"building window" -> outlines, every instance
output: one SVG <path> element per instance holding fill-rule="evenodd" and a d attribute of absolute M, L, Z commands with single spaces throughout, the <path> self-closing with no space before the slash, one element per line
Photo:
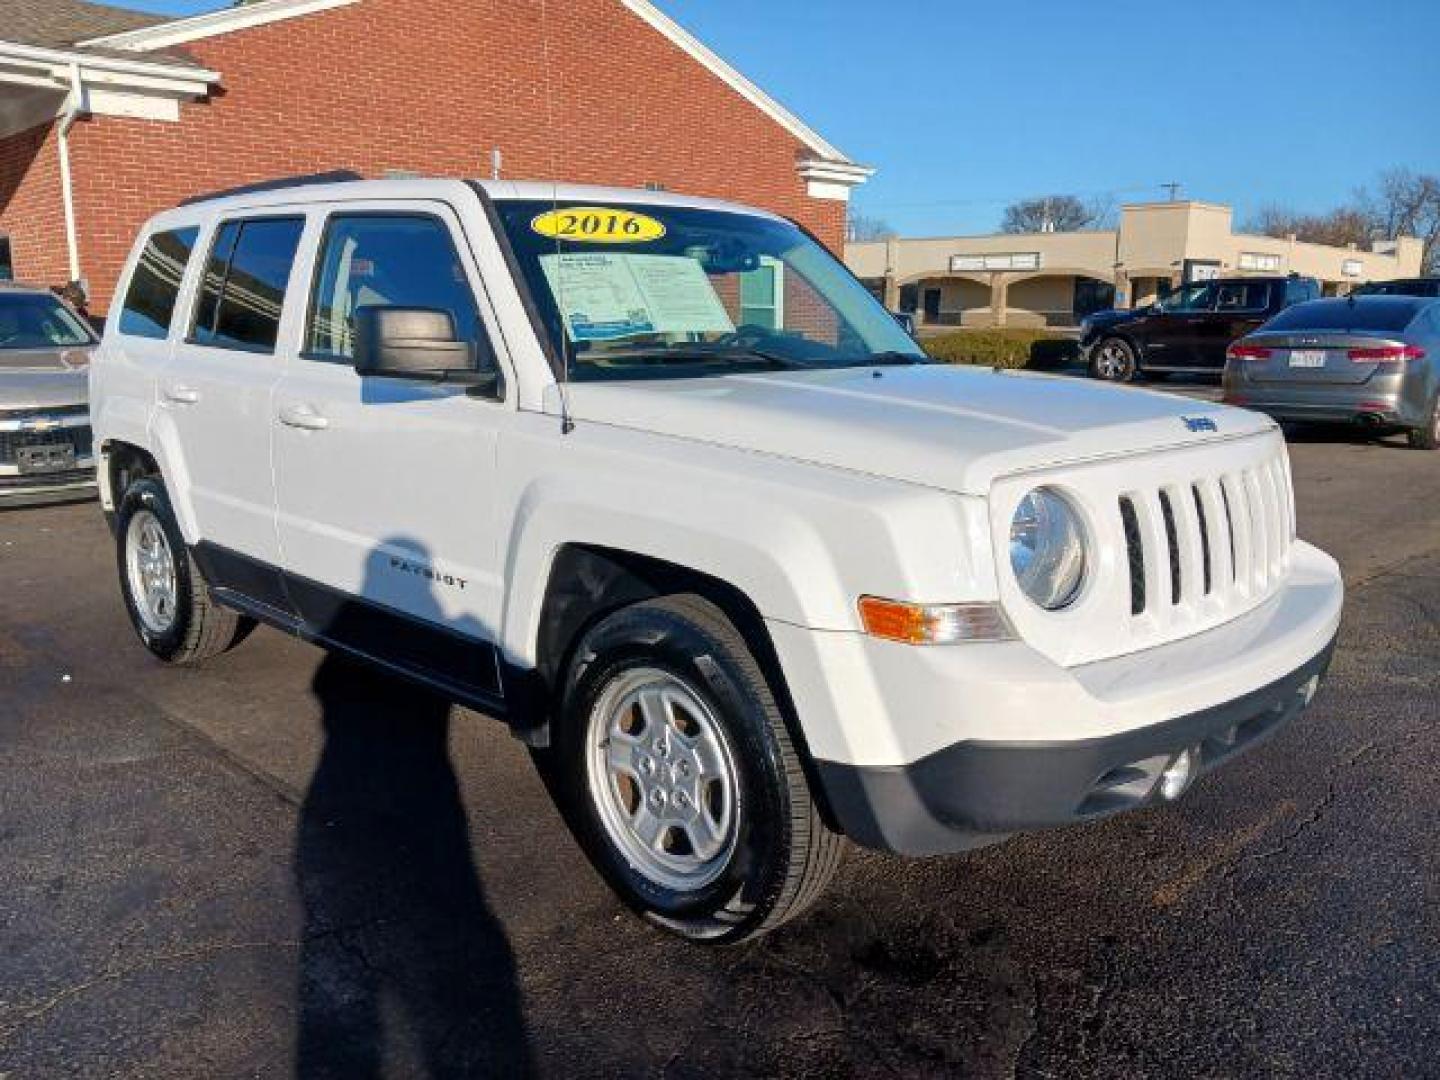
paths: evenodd
<path fill-rule="evenodd" d="M 1023 252 L 1019 253 L 969 254 L 951 256 L 950 266 L 951 272 L 1026 271 L 1040 270 L 1044 262 L 1039 252 Z"/>
<path fill-rule="evenodd" d="M 1358 259 L 1348 259 L 1343 262 L 1342 271 L 1343 275 L 1349 277 L 1358 277 L 1362 276 L 1364 271 L 1363 262 Z"/>
<path fill-rule="evenodd" d="M 1278 272 L 1281 268 L 1281 258 L 1279 254 L 1248 252 L 1243 252 L 1239 255 L 1238 268 L 1243 271 L 1265 272 L 1270 273 Z"/>
<path fill-rule="evenodd" d="M 778 260 L 768 256 L 761 256 L 759 268 L 740 275 L 740 323 L 775 330 L 782 329 L 784 324 L 784 286 L 783 267 Z"/>
<path fill-rule="evenodd" d="M 119 324 L 120 334 L 163 341 L 168 337 L 182 282 L 198 237 L 198 228 L 189 228 L 155 234 L 148 240 L 135 268 L 122 308 Z"/>
<path fill-rule="evenodd" d="M 0 281 L 14 281 L 14 276 L 11 242 L 8 236 L 0 236 Z"/>
<path fill-rule="evenodd" d="M 192 335 L 193 343 L 221 348 L 274 352 L 284 301 L 304 223 L 302 218 L 279 219 L 253 219 L 225 222 L 220 228 L 206 270 Z"/>

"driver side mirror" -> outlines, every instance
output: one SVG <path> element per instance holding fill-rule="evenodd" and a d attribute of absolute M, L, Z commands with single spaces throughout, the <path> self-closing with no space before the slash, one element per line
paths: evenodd
<path fill-rule="evenodd" d="M 359 375 L 469 385 L 477 385 L 494 380 L 495 374 L 479 372 L 476 363 L 476 351 L 472 343 L 457 340 L 453 316 L 446 310 L 384 306 L 364 306 L 354 311 L 355 369 Z"/>

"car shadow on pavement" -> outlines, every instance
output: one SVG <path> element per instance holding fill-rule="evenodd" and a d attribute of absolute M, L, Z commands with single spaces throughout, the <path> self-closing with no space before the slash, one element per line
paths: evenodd
<path fill-rule="evenodd" d="M 374 669 L 329 653 L 318 668 L 311 687 L 321 707 L 325 744 L 302 807 L 293 868 L 304 915 L 298 994 L 297 1077 L 527 1075 L 531 1063 L 514 956 L 503 929 L 487 903 L 472 853 L 469 829 L 448 747 L 452 707 L 447 701 Z M 374 575 L 388 559 L 377 553 L 369 568 Z"/>

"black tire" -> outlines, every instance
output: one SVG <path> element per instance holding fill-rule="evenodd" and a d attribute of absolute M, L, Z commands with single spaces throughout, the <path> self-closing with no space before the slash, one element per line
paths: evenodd
<path fill-rule="evenodd" d="M 1089 375 L 1097 380 L 1119 383 L 1127 383 L 1133 381 L 1139 373 L 1138 357 L 1133 346 L 1123 338 L 1113 336 L 1102 339 L 1090 350 Z"/>
<path fill-rule="evenodd" d="M 1440 449 L 1440 395 L 1431 407 L 1428 424 L 1421 427 L 1409 429 L 1407 433 L 1408 442 L 1412 448 L 1432 451 Z"/>
<path fill-rule="evenodd" d="M 126 610 L 140 640 L 153 655 L 172 665 L 196 665 L 234 648 L 255 628 L 255 621 L 214 603 L 201 574 L 189 554 L 162 481 L 151 475 L 134 481 L 120 497 L 116 518 L 117 567 Z M 169 625 L 162 630 L 147 625 L 132 589 L 128 563 L 128 546 L 136 516 L 148 512 L 160 526 L 172 556 L 175 584 L 175 602 Z"/>
<path fill-rule="evenodd" d="M 566 675 L 553 747 L 544 757 L 548 780 L 572 830 L 591 862 L 626 904 L 650 922 L 686 938 L 710 944 L 730 944 L 765 934 L 801 913 L 817 900 L 840 864 L 845 840 L 824 824 L 775 696 L 741 634 L 717 606 L 696 595 L 673 595 L 629 606 L 601 620 L 582 638 Z M 703 700 L 729 743 L 738 780 L 733 847 L 718 862 L 723 868 L 712 882 L 691 891 L 677 891 L 642 871 L 608 832 L 590 784 L 590 720 L 609 687 L 639 670 L 654 670 L 679 679 Z"/>

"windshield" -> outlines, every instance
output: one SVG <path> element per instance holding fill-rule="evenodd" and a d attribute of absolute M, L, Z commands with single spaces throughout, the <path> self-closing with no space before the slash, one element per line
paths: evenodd
<path fill-rule="evenodd" d="M 1214 284 L 1209 282 L 1182 287 L 1162 298 L 1159 305 L 1164 312 L 1207 311 L 1213 306 L 1214 292 Z"/>
<path fill-rule="evenodd" d="M 792 224 L 746 214 L 670 206 L 501 201 L 496 206 L 553 344 L 566 358 L 574 381 L 655 377 L 693 377 L 760 369 L 814 369 L 928 361 L 917 344 L 833 256 Z"/>
<path fill-rule="evenodd" d="M 0 294 L 0 350 L 26 350 L 89 345 L 95 338 L 78 318 L 54 297 L 36 293 Z"/>

